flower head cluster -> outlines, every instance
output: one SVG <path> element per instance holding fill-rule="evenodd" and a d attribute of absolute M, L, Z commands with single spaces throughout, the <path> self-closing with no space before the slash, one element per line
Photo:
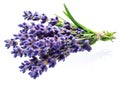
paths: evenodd
<path fill-rule="evenodd" d="M 14 57 L 20 56 L 21 57 L 28 57 L 31 59 L 24 61 L 19 67 L 21 72 L 25 73 L 27 69 L 29 72 L 28 74 L 33 78 L 35 79 L 36 78 L 44 72 L 46 72 L 48 68 L 52 68 L 55 67 L 56 63 L 62 60 L 62 61 L 66 60 L 64 59 L 70 55 L 70 53 L 82 51 L 86 50 L 89 51 L 91 50 L 91 47 L 89 43 L 90 41 L 87 39 L 82 38 L 82 33 L 84 32 L 82 29 L 78 28 L 72 28 L 71 24 L 69 22 L 65 21 L 63 22 L 63 26 L 58 26 L 55 24 L 59 23 L 59 19 L 57 16 L 54 18 L 48 19 L 48 17 L 44 14 L 41 15 L 37 13 L 38 12 L 33 13 L 30 11 L 25 11 L 23 17 L 27 20 L 31 20 L 34 22 L 28 23 L 24 22 L 24 23 L 18 25 L 21 29 L 19 33 L 18 34 L 14 34 L 14 38 L 12 39 L 5 40 L 5 46 L 8 48 L 13 47 L 13 49 L 11 53 L 15 56 Z M 35 23 L 37 20 L 38 24 Z"/>

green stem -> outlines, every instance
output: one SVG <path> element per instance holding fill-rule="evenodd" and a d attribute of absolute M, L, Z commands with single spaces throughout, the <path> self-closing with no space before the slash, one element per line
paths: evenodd
<path fill-rule="evenodd" d="M 72 15 L 71 14 L 69 10 L 65 4 L 64 5 L 65 11 L 62 12 L 73 22 L 73 25 L 74 23 L 73 27 L 76 27 L 81 29 L 85 31 L 83 34 L 83 36 L 85 39 L 89 39 L 90 41 L 91 46 L 93 44 L 97 41 L 99 40 L 106 41 L 111 40 L 111 41 L 116 38 L 114 36 L 115 32 L 107 32 L 109 31 L 103 32 L 103 35 L 99 35 L 95 32 L 90 29 L 89 29 L 81 24 L 77 21 L 76 21 Z"/>
<path fill-rule="evenodd" d="M 91 30 L 87 28 L 75 20 L 73 16 L 71 14 L 69 10 L 65 4 L 64 5 L 65 11 L 62 12 L 74 23 L 76 27 L 83 29 L 85 32 L 90 33 L 94 33 L 92 34 L 96 33 Z"/>
<path fill-rule="evenodd" d="M 72 15 L 71 14 L 66 5 L 64 4 L 65 11 L 62 12 L 73 22 L 72 25 L 72 29 L 71 30 L 73 31 L 73 35 L 74 33 L 73 29 L 74 31 L 74 28 L 79 28 L 85 31 L 82 33 L 82 35 L 83 36 L 79 39 L 83 38 L 81 39 L 86 39 L 90 40 L 90 45 L 92 45 L 96 43 L 96 41 L 100 40 L 105 41 L 111 40 L 111 41 L 116 38 L 114 36 L 115 32 L 111 32 L 105 31 L 101 33 L 99 33 L 95 32 L 90 29 L 89 29 L 81 24 L 77 21 L 76 21 Z M 57 16 L 62 20 L 58 20 L 60 21 L 56 24 L 56 26 L 60 26 L 60 27 L 64 25 L 63 21 L 65 21 L 63 18 L 57 15 L 55 16 Z M 81 36 L 81 35 L 78 34 L 76 37 L 79 36 L 77 37 Z"/>

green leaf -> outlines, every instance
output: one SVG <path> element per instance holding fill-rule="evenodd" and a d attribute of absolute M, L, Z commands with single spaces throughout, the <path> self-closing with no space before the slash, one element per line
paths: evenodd
<path fill-rule="evenodd" d="M 102 36 L 101 35 L 101 40 L 104 41 L 106 41 L 111 40 L 111 42 L 114 38 L 115 40 L 114 34 L 117 32 L 111 32 L 106 31 L 102 32 L 105 34 Z"/>
<path fill-rule="evenodd" d="M 65 11 L 62 12 L 79 28 L 83 29 L 85 31 L 89 33 L 93 33 L 94 34 L 95 32 L 92 31 L 93 31 L 87 28 L 75 20 L 74 17 L 71 14 L 68 8 L 67 8 L 67 6 L 64 4 Z M 66 12 L 65 12 L 66 11 Z"/>
<path fill-rule="evenodd" d="M 79 26 L 79 25 L 77 21 L 73 18 L 66 5 L 64 3 L 64 7 L 65 9 L 64 14 L 74 23 L 78 28 Z M 65 13 L 65 11 L 66 11 L 66 12 Z"/>

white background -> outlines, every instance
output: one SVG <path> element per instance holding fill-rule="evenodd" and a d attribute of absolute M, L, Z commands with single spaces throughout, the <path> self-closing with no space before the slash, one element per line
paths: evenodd
<path fill-rule="evenodd" d="M 120 85 L 120 52 L 119 47 L 120 49 L 120 30 L 119 32 L 120 26 L 120 4 L 119 0 L 0 0 L 0 85 L 53 85 Z M 93 50 L 90 52 L 84 52 L 73 54 L 72 54 L 67 58 L 65 62 L 61 62 L 57 63 L 56 67 L 50 69 L 45 73 L 37 79 L 35 80 L 29 77 L 27 73 L 23 74 L 20 72 L 18 67 L 23 60 L 24 62 L 24 58 L 18 58 L 14 59 L 12 54 L 10 54 L 10 50 L 7 50 L 4 46 L 4 40 L 7 39 L 11 38 L 13 34 L 18 33 L 19 29 L 17 25 L 25 20 L 22 17 L 23 11 L 30 10 L 34 12 L 34 11 L 38 11 L 40 13 L 45 13 L 49 16 L 56 14 L 60 15 L 66 19 L 68 19 L 63 15 L 62 11 L 64 10 L 63 5 L 63 3 L 67 3 L 66 4 L 71 11 L 71 12 L 77 20 L 78 20 L 84 25 L 96 31 L 108 30 L 117 32 L 115 36 L 116 36 L 116 40 L 113 41 L 115 42 L 103 42 L 99 41 L 94 45 L 92 46 Z"/>

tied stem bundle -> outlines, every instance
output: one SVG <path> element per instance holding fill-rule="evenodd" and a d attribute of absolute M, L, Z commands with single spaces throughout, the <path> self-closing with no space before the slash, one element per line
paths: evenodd
<path fill-rule="evenodd" d="M 73 22 L 71 23 L 65 20 L 58 16 L 57 16 L 54 18 L 48 18 L 45 13 L 40 15 L 38 12 L 33 13 L 30 11 L 24 11 L 24 16 L 23 14 L 24 19 L 28 21 L 32 21 L 30 24 L 25 22 L 21 24 L 18 25 L 21 29 L 18 34 L 14 34 L 14 38 L 5 40 L 5 47 L 7 47 L 9 49 L 11 46 L 13 50 L 11 52 L 14 56 L 15 58 L 19 56 L 22 57 L 26 57 L 31 58 L 28 60 L 23 61 L 19 67 L 21 72 L 26 73 L 24 72 L 29 71 L 28 73 L 31 77 L 35 79 L 39 77 L 42 73 L 47 71 L 49 69 L 47 68 L 52 68 L 60 61 L 65 61 L 66 57 L 67 57 L 71 54 L 70 53 L 82 52 L 86 51 L 90 52 L 92 49 L 91 45 L 95 44 L 98 40 L 106 41 L 115 39 L 114 35 L 115 33 L 116 32 L 112 32 L 104 31 L 100 33 L 93 31 L 84 26 L 74 19 L 74 18 L 71 14 L 66 5 L 64 3 L 64 7 L 65 9 L 64 14 Z M 38 24 L 35 23 L 38 22 Z"/>

